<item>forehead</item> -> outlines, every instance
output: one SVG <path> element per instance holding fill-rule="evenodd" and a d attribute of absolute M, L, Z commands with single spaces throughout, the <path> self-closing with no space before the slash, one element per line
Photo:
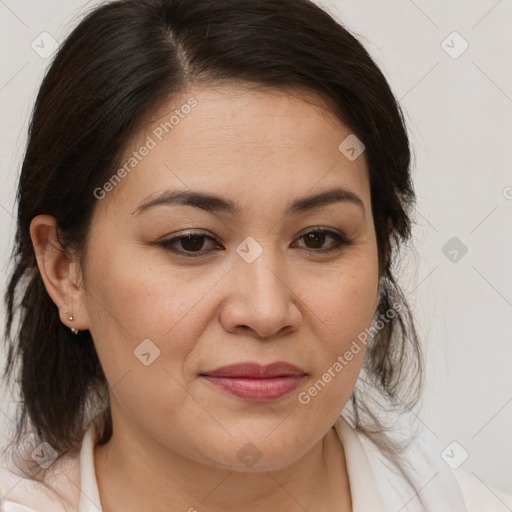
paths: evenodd
<path fill-rule="evenodd" d="M 230 84 L 191 89 L 161 107 L 144 131 L 162 124 L 177 110 L 181 110 L 193 97 L 197 102 L 197 106 L 180 118 L 172 130 L 175 142 L 185 149 L 198 147 L 207 148 L 212 146 L 220 151 L 227 144 L 233 145 L 256 154 L 260 148 L 276 148 L 297 147 L 298 144 L 307 146 L 333 142 L 325 139 L 326 132 L 347 131 L 347 127 L 340 122 L 321 97 L 309 91 L 293 89 L 279 90 L 273 88 L 257 89 L 253 87 Z M 189 129 L 195 131 L 195 137 L 190 137 Z M 189 130 L 184 134 L 183 126 L 187 126 Z"/>
<path fill-rule="evenodd" d="M 108 202 L 121 200 L 127 208 L 135 208 L 142 197 L 160 192 L 167 188 L 201 188 L 225 195 L 233 188 L 242 189 L 257 196 L 257 192 L 268 197 L 277 191 L 299 195 L 314 187 L 347 186 L 362 192 L 368 184 L 365 154 L 353 161 L 347 159 L 338 147 L 351 134 L 351 130 L 341 122 L 319 96 L 306 91 L 257 90 L 233 85 L 214 86 L 195 87 L 169 100 L 147 121 L 128 144 L 121 164 L 127 171 L 106 198 Z"/>

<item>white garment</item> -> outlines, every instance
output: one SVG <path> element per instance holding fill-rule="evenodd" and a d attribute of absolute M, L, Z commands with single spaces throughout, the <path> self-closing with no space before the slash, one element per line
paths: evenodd
<path fill-rule="evenodd" d="M 344 448 L 354 512 L 512 512 L 512 496 L 487 485 L 465 471 L 452 469 L 419 438 L 407 450 L 407 461 L 416 468 L 406 471 L 412 487 L 384 456 L 372 442 L 363 435 L 353 430 L 341 415 L 334 427 Z M 95 426 L 91 425 L 84 437 L 79 456 L 69 460 L 52 473 L 51 485 L 66 499 L 58 499 L 55 494 L 38 484 L 15 475 L 2 466 L 0 470 L 0 496 L 8 496 L 0 501 L 0 512 L 102 512 L 94 465 Z M 417 497 L 419 493 L 425 506 L 421 506 Z"/>

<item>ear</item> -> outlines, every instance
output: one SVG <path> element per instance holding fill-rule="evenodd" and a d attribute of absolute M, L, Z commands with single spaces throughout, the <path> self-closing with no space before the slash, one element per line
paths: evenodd
<path fill-rule="evenodd" d="M 88 329 L 88 319 L 86 311 L 84 298 L 85 292 L 82 285 L 82 277 L 78 259 L 72 255 L 65 252 L 61 247 L 58 235 L 58 227 L 55 217 L 48 215 L 38 215 L 31 221 L 30 232 L 39 270 L 47 291 L 59 310 L 59 316 L 62 323 L 69 327 L 84 330 Z M 75 320 L 67 319 L 72 314 Z"/>

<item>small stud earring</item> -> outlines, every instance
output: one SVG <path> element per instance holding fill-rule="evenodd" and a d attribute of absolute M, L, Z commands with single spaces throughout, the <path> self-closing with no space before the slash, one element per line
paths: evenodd
<path fill-rule="evenodd" d="M 79 330 L 75 328 L 70 328 L 71 332 L 76 335 L 77 333 L 78 335 Z M 70 321 L 73 321 L 74 319 L 73 313 L 66 318 Z M 68 314 L 68 312 L 65 313 Z"/>

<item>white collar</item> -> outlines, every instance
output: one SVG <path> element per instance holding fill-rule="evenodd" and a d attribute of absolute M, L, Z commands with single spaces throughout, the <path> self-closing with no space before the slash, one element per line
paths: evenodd
<path fill-rule="evenodd" d="M 335 427 L 337 431 L 357 438 L 358 443 L 352 441 L 345 443 L 349 450 L 354 446 L 360 446 L 365 454 L 365 458 L 362 453 L 358 456 L 356 452 L 353 458 L 347 456 L 347 467 L 350 477 L 354 464 L 363 470 L 364 461 L 368 462 L 366 477 L 355 476 L 351 481 L 353 496 L 357 500 L 365 494 L 368 480 L 372 489 L 376 486 L 380 501 L 377 507 L 361 508 L 361 512 L 388 511 L 413 512 L 437 512 L 442 509 L 452 512 L 468 512 L 465 499 L 453 471 L 422 437 L 414 433 L 408 420 L 409 416 L 404 413 L 400 427 L 398 422 L 388 433 L 388 438 L 398 445 L 407 440 L 406 446 L 400 458 L 394 457 L 392 461 L 386 457 L 383 451 L 365 435 L 353 430 L 343 417 L 339 418 Z"/>
<path fill-rule="evenodd" d="M 358 436 L 347 422 L 343 416 L 340 416 L 334 426 L 336 432 L 343 446 L 350 488 L 352 503 L 352 512 L 380 512 L 383 510 L 373 472 L 363 446 Z"/>
<path fill-rule="evenodd" d="M 96 437 L 96 425 L 94 422 L 86 432 L 82 442 L 80 454 L 80 484 L 81 493 L 78 508 L 78 512 L 102 512 L 100 499 L 94 464 L 94 449 Z"/>

